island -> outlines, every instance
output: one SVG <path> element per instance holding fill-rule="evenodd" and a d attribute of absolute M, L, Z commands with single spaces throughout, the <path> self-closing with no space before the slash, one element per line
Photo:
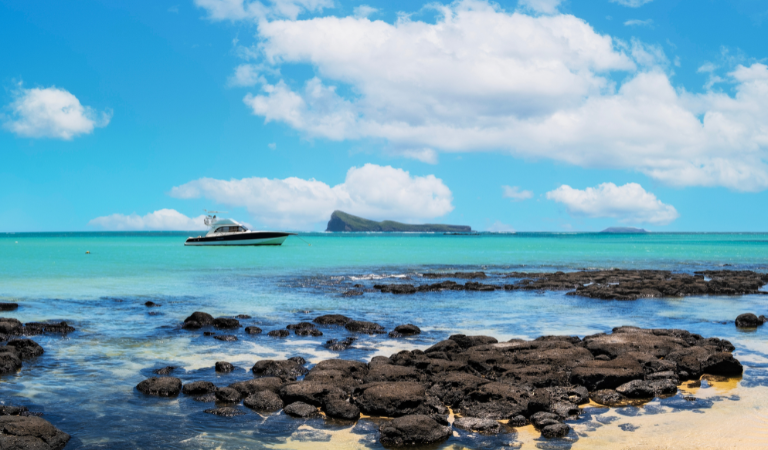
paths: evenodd
<path fill-rule="evenodd" d="M 602 233 L 623 234 L 640 234 L 649 233 L 647 230 L 639 228 L 629 227 L 610 227 L 600 232 Z"/>
<path fill-rule="evenodd" d="M 408 224 L 387 220 L 379 222 L 359 217 L 337 210 L 332 213 L 330 221 L 328 223 L 326 231 L 333 232 L 440 232 L 451 233 L 472 232 L 471 226 L 436 224 Z"/>

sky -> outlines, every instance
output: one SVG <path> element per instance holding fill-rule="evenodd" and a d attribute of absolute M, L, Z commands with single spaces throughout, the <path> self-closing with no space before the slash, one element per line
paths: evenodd
<path fill-rule="evenodd" d="M 202 230 L 204 209 L 221 210 L 256 229 L 323 231 L 334 209 L 378 220 L 469 225 L 479 231 L 598 231 L 609 226 L 633 226 L 655 231 L 768 231 L 768 3 L 763 0 L 568 0 L 454 1 L 228 0 L 0 1 L 0 231 Z"/>

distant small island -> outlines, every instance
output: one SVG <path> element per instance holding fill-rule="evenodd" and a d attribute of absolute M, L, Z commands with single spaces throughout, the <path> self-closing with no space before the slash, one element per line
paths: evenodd
<path fill-rule="evenodd" d="M 640 234 L 649 233 L 647 230 L 639 228 L 629 227 L 610 227 L 600 232 L 602 233 L 623 234 Z"/>
<path fill-rule="evenodd" d="M 328 224 L 326 231 L 333 232 L 472 232 L 471 226 L 435 224 L 422 224 L 418 225 L 402 223 L 388 220 L 379 222 L 366 219 L 339 211 L 334 211 Z"/>

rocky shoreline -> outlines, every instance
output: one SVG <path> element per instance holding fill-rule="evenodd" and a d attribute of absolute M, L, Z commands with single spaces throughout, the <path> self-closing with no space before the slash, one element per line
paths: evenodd
<path fill-rule="evenodd" d="M 378 440 L 386 447 L 433 444 L 448 439 L 454 427 L 488 435 L 499 433 L 505 428 L 532 425 L 547 439 L 562 438 L 572 432 L 568 422 L 579 418 L 581 405 L 591 402 L 610 407 L 648 402 L 655 398 L 675 395 L 680 383 L 707 375 L 738 377 L 744 372 L 741 363 L 733 357 L 734 346 L 726 340 L 705 337 L 682 330 L 668 329 L 647 329 L 626 326 L 582 338 L 574 336 L 544 336 L 529 341 L 517 339 L 502 343 L 489 336 L 454 335 L 424 350 L 404 350 L 386 357 L 376 356 L 368 362 L 340 359 L 323 360 L 310 367 L 302 356 L 281 360 L 258 360 L 251 368 L 254 378 L 221 386 L 202 380 L 183 384 L 181 379 L 170 376 L 150 377 L 135 387 L 144 395 L 172 397 L 182 394 L 203 403 L 216 403 L 214 408 L 200 407 L 206 413 L 227 418 L 245 414 L 239 404 L 263 414 L 281 412 L 298 419 L 324 418 L 353 423 L 364 416 L 384 420 L 378 430 Z M 312 321 L 288 326 L 297 334 L 306 329 L 320 331 L 318 327 L 345 327 L 348 331 L 370 334 L 387 332 L 381 326 L 336 314 L 317 317 Z M 197 311 L 185 321 L 184 328 L 218 324 L 230 327 L 240 326 Z M 408 324 L 392 329 L 391 337 L 419 333 L 418 327 Z M 225 373 L 232 370 L 232 364 L 218 360 L 215 370 Z"/>
<path fill-rule="evenodd" d="M 679 297 L 713 295 L 727 295 L 768 294 L 760 289 L 768 283 L 768 274 L 749 271 L 701 271 L 691 274 L 657 270 L 630 270 L 615 269 L 607 270 L 543 273 L 512 272 L 493 275 L 505 279 L 519 279 L 513 283 L 485 283 L 477 281 L 468 281 L 462 284 L 451 279 L 484 280 L 491 278 L 486 272 L 428 273 L 420 274 L 423 279 L 446 279 L 442 282 L 417 285 L 406 283 L 375 284 L 372 288 L 383 293 L 402 294 L 412 294 L 424 292 L 455 291 L 494 291 L 498 290 L 513 291 L 568 291 L 566 295 L 570 295 L 609 300 L 635 300 L 641 298 Z"/>

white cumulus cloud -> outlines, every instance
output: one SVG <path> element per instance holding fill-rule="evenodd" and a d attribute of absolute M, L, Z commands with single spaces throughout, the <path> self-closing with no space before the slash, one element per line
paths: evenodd
<path fill-rule="evenodd" d="M 620 4 L 621 5 L 634 8 L 637 8 L 653 1 L 654 0 L 610 0 L 611 2 Z"/>
<path fill-rule="evenodd" d="M 575 189 L 567 185 L 563 185 L 556 189 L 546 194 L 548 199 L 561 203 L 565 206 L 569 214 L 576 216 L 584 216 L 596 218 L 615 218 L 624 224 L 645 223 L 657 225 L 666 225 L 677 219 L 679 215 L 674 207 L 663 203 L 653 194 L 644 190 L 641 185 L 634 183 L 628 183 L 622 186 L 617 186 L 613 183 L 603 183 L 596 187 L 590 187 L 583 190 Z"/>
<path fill-rule="evenodd" d="M 652 27 L 654 23 L 655 22 L 651 19 L 642 20 L 638 19 L 632 19 L 624 22 L 625 27 L 626 26 L 643 26 Z"/>
<path fill-rule="evenodd" d="M 268 121 L 283 122 L 307 135 L 335 140 L 360 139 L 383 140 L 394 153 L 428 162 L 437 161 L 437 152 L 502 151 L 525 158 L 547 158 L 584 167 L 636 170 L 665 183 L 680 186 L 724 186 L 735 190 L 756 191 L 768 188 L 768 87 L 768 68 L 762 64 L 739 66 L 727 76 L 736 94 L 716 93 L 693 94 L 673 85 L 665 70 L 669 62 L 661 49 L 638 41 L 622 42 L 596 32 L 586 21 L 563 14 L 531 16 L 518 11 L 510 13 L 482 0 L 463 0 L 441 8 L 442 16 L 434 23 L 411 20 L 404 16 L 393 24 L 356 17 L 317 17 L 305 20 L 278 20 L 258 22 L 259 49 L 265 65 L 310 64 L 317 74 L 298 89 L 290 87 L 297 84 L 275 76 L 243 99 L 253 113 Z M 624 81 L 614 82 L 616 72 Z"/>
<path fill-rule="evenodd" d="M 508 186 L 504 185 L 506 186 L 502 186 L 503 193 L 503 197 L 512 199 L 514 201 L 520 201 L 532 198 L 533 196 L 533 192 L 528 190 L 520 190 L 520 188 L 516 186 Z"/>
<path fill-rule="evenodd" d="M 105 127 L 111 119 L 111 111 L 98 112 L 87 106 L 83 106 L 75 95 L 63 89 L 52 87 L 47 88 L 33 88 L 29 89 L 19 88 L 14 94 L 16 99 L 8 106 L 12 114 L 5 119 L 4 127 L 14 133 L 22 136 L 36 138 L 52 138 L 69 140 L 78 135 L 91 133 L 95 127 Z"/>
<path fill-rule="evenodd" d="M 98 217 L 90 221 L 88 225 L 111 231 L 172 231 L 203 230 L 207 229 L 203 221 L 205 217 L 203 214 L 195 218 L 191 218 L 173 209 L 161 209 L 142 216 L 135 214 L 126 215 L 122 214 L 114 214 L 107 216 Z"/>
<path fill-rule="evenodd" d="M 308 229 L 328 221 L 332 212 L 338 210 L 372 219 L 388 219 L 412 222 L 443 216 L 453 210 L 451 190 L 434 175 L 412 176 L 409 172 L 389 166 L 367 164 L 361 167 L 353 167 L 349 170 L 343 183 L 333 186 L 317 180 L 292 177 L 284 179 L 273 179 L 257 177 L 226 180 L 201 178 L 173 188 L 169 194 L 177 199 L 206 198 L 222 204 L 234 207 L 245 207 L 256 220 L 269 226 L 296 229 Z"/>

